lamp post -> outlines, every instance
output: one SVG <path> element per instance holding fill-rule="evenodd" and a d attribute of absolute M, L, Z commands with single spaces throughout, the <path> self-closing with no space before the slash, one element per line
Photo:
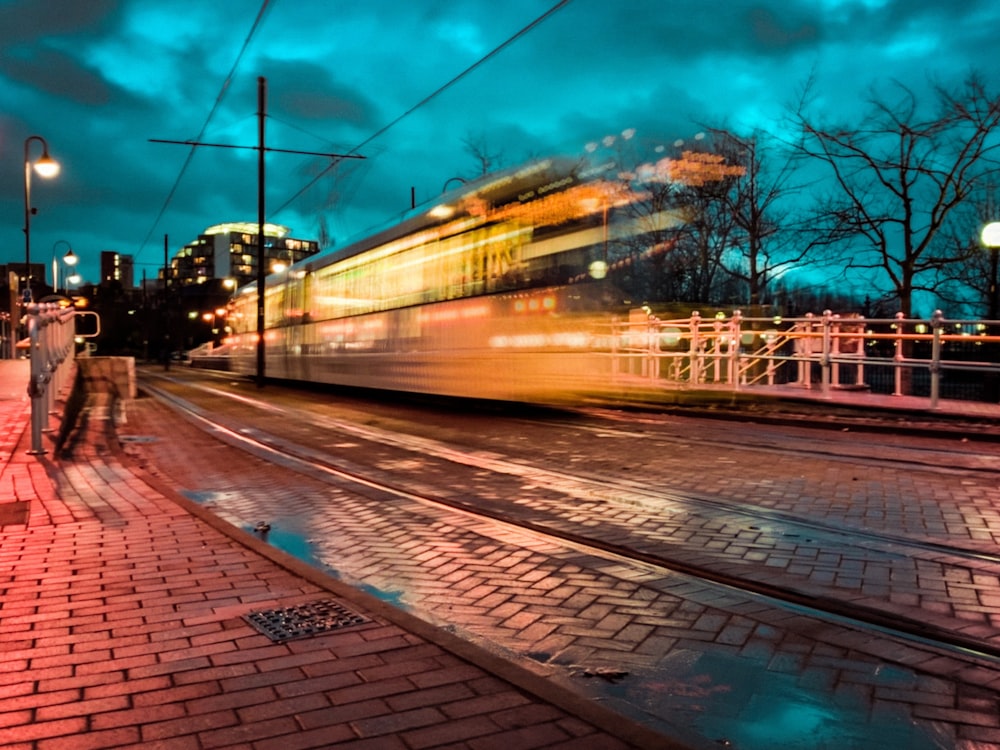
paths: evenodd
<path fill-rule="evenodd" d="M 50 157 L 46 140 L 39 135 L 31 135 L 24 141 L 24 223 L 25 245 L 25 288 L 23 292 L 25 302 L 32 301 L 30 263 L 30 218 L 36 211 L 31 205 L 31 175 L 32 167 L 41 177 L 50 178 L 58 174 L 60 167 L 58 163 Z M 30 146 L 33 141 L 39 142 L 42 146 L 42 155 L 33 165 L 30 159 Z"/>
<path fill-rule="evenodd" d="M 59 240 L 53 245 L 52 254 L 52 287 L 54 295 L 59 293 L 59 281 L 58 264 L 56 255 L 57 249 L 62 243 L 68 247 L 68 251 L 63 258 L 63 261 L 67 266 L 74 267 L 78 261 L 78 256 L 76 256 L 68 242 L 64 240 Z"/>
<path fill-rule="evenodd" d="M 984 226 L 981 233 L 981 240 L 983 245 L 990 250 L 990 270 L 987 288 L 988 294 L 988 309 L 987 318 L 992 321 L 997 320 L 1000 313 L 1000 295 L 998 295 L 998 254 L 1000 254 L 1000 222 L 991 222 Z"/>
<path fill-rule="evenodd" d="M 75 273 L 71 273 L 64 279 L 64 290 L 68 297 L 69 293 L 69 286 L 71 283 L 75 285 L 80 282 L 80 276 Z M 71 249 L 62 260 L 72 269 L 78 261 L 78 258 Z"/>

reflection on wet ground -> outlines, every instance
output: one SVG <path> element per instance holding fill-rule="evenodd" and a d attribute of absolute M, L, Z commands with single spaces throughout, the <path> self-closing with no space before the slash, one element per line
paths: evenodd
<path fill-rule="evenodd" d="M 650 659 L 647 667 L 629 659 L 620 670 L 613 665 L 595 669 L 580 669 L 578 665 L 562 663 L 559 656 L 532 650 L 531 645 L 512 637 L 508 642 L 493 645 L 518 657 L 562 670 L 580 691 L 697 748 L 727 747 L 736 750 L 820 750 L 826 748 L 868 750 L 903 747 L 913 750 L 942 750 L 950 746 L 945 739 L 930 737 L 927 726 L 914 726 L 906 704 L 873 701 L 872 680 L 890 689 L 919 690 L 919 679 L 911 670 L 881 666 L 855 685 L 837 677 L 837 670 L 800 670 L 801 655 L 766 649 L 727 650 L 707 641 L 701 650 L 676 648 Z M 258 496 L 252 502 L 235 492 L 192 491 L 185 494 L 237 527 L 255 534 L 288 554 L 389 603 L 461 634 L 466 628 L 452 613 L 444 624 L 433 603 L 421 599 L 421 586 L 408 585 L 404 570 L 366 578 L 367 570 L 355 570 L 357 556 L 337 555 L 334 541 L 313 539 L 315 531 L 304 526 L 303 515 L 276 502 L 271 507 Z M 308 517 L 315 524 L 318 511 L 314 506 Z M 385 586 L 390 579 L 399 585 Z"/>

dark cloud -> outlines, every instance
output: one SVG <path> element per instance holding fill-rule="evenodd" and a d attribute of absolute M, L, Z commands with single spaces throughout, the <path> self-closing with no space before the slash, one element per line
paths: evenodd
<path fill-rule="evenodd" d="M 753 44 L 759 52 L 771 55 L 780 54 L 790 48 L 800 48 L 815 42 L 819 36 L 817 28 L 814 24 L 802 21 L 795 21 L 788 18 L 786 14 L 779 14 L 767 8 L 755 8 L 748 12 L 749 25 L 753 33 Z"/>
<path fill-rule="evenodd" d="M 85 66 L 67 54 L 51 49 L 35 49 L 29 54 L 23 48 L 10 51 L 0 59 L 0 74 L 28 88 L 86 105 L 102 105 L 108 102 L 111 95 L 109 85 L 101 75 Z"/>
<path fill-rule="evenodd" d="M 376 102 L 365 92 L 339 81 L 335 73 L 329 67 L 309 61 L 286 61 L 269 58 L 260 65 L 267 73 L 268 88 L 270 92 L 269 110 L 282 118 L 292 121 L 300 120 L 307 125 L 325 121 L 336 127 L 350 128 L 357 133 L 371 132 L 379 125 L 379 108 Z M 244 97 L 247 93 L 244 87 L 240 92 Z"/>
<path fill-rule="evenodd" d="M 128 4 L 128 0 L 4 0 L 0 5 L 0 42 L 5 50 L 24 44 L 32 45 L 62 36 L 85 37 L 93 38 L 112 33 L 117 29 L 123 8 Z"/>

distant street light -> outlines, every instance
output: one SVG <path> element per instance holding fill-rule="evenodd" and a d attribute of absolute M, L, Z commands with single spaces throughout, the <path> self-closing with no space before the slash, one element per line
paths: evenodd
<path fill-rule="evenodd" d="M 52 249 L 52 287 L 54 295 L 59 293 L 59 277 L 57 257 L 57 249 L 60 245 L 65 244 L 69 248 L 62 261 L 69 267 L 75 266 L 79 260 L 73 251 L 69 243 L 64 240 L 57 240 Z M 66 282 L 70 281 L 67 276 Z M 68 293 L 68 286 L 66 290 Z"/>
<path fill-rule="evenodd" d="M 998 299 L 998 255 L 1000 255 L 1000 222 L 992 222 L 985 225 L 981 233 L 982 244 L 990 250 L 990 271 L 988 287 L 988 310 L 987 319 L 992 320 L 997 320 L 1000 313 L 1000 299 Z"/>
<path fill-rule="evenodd" d="M 25 244 L 25 278 L 24 301 L 29 303 L 32 299 L 30 264 L 30 218 L 36 211 L 31 205 L 31 173 L 32 167 L 42 178 L 51 178 L 58 174 L 61 165 L 50 157 L 46 140 L 39 135 L 31 135 L 24 141 L 24 167 L 25 171 L 24 184 L 24 222 Z M 30 158 L 30 145 L 33 140 L 41 143 L 43 151 L 41 157 L 32 165 Z"/>

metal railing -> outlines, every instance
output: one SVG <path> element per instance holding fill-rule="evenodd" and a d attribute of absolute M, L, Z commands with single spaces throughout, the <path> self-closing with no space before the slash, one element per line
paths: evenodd
<path fill-rule="evenodd" d="M 999 402 L 1000 368 L 1000 321 L 947 320 L 939 310 L 929 319 L 906 319 L 901 313 L 890 319 L 867 319 L 857 315 L 808 314 L 800 318 L 746 318 L 738 311 L 705 319 L 697 312 L 684 319 L 662 320 L 645 312 L 634 311 L 627 321 L 616 321 L 611 328 L 612 376 L 622 383 L 640 381 L 659 387 L 690 388 L 701 387 L 724 388 L 736 391 L 758 385 L 785 385 L 819 389 L 823 398 L 829 398 L 833 389 L 847 388 L 900 395 L 927 396 L 930 409 L 937 408 L 945 385 L 953 398 Z"/>
<path fill-rule="evenodd" d="M 27 390 L 31 404 L 31 448 L 29 454 L 41 455 L 46 453 L 42 440 L 43 433 L 49 431 L 49 416 L 58 413 L 55 407 L 58 396 L 69 385 L 75 369 L 76 343 L 78 338 L 92 338 L 100 335 L 100 318 L 96 312 L 82 311 L 56 303 L 32 303 L 27 306 L 26 321 L 28 337 L 17 345 L 17 349 L 25 352 L 30 359 L 30 377 Z M 94 331 L 79 335 L 76 330 L 76 319 L 82 316 L 93 316 L 95 320 Z"/>
<path fill-rule="evenodd" d="M 42 436 L 47 427 L 50 414 L 55 412 L 56 397 L 67 384 L 72 372 L 75 350 L 75 309 L 54 303 L 38 303 L 27 306 L 27 348 L 31 366 L 28 393 L 31 403 L 31 448 L 28 453 L 40 455 L 46 452 L 42 443 Z"/>

